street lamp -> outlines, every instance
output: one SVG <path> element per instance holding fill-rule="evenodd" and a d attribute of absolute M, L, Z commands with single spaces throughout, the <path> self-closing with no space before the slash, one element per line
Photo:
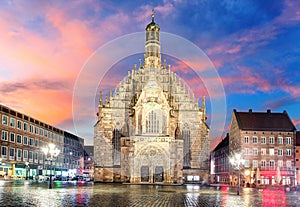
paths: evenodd
<path fill-rule="evenodd" d="M 235 170 L 238 170 L 238 184 L 237 195 L 240 195 L 240 173 L 241 169 L 243 166 L 245 162 L 245 161 L 246 160 L 242 159 L 241 154 L 237 153 L 235 153 L 229 160 L 231 164 Z"/>
<path fill-rule="evenodd" d="M 52 168 L 52 164 L 53 158 L 58 156 L 60 152 L 60 150 L 56 148 L 57 147 L 53 144 L 51 143 L 47 146 L 49 147 L 43 148 L 43 151 L 45 155 L 47 161 L 50 161 L 50 176 L 49 185 L 49 189 L 52 189 L 52 172 L 51 174 Z"/>

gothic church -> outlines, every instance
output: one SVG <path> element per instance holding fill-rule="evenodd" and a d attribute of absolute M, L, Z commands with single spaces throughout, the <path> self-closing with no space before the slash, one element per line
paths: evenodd
<path fill-rule="evenodd" d="M 160 43 L 160 26 L 154 22 L 154 14 L 152 14 L 152 21 L 146 26 L 146 36 L 144 60 L 138 68 L 134 68 L 107 97 L 103 102 L 101 91 L 97 115 L 98 119 L 94 127 L 94 182 L 101 182 L 159 183 L 184 183 L 188 182 L 199 183 L 208 182 L 209 168 L 209 152 L 210 148 L 209 133 L 209 128 L 206 122 L 206 109 L 204 96 L 201 107 L 198 106 L 198 100 L 187 86 L 166 64 L 161 62 Z"/>

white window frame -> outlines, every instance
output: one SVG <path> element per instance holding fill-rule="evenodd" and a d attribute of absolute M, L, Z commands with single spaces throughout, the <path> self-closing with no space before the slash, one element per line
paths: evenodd
<path fill-rule="evenodd" d="M 286 143 L 287 145 L 291 145 L 291 137 L 286 137 Z"/>
<path fill-rule="evenodd" d="M 245 144 L 249 144 L 249 136 L 245 136 L 244 138 L 244 142 Z"/>
<path fill-rule="evenodd" d="M 23 129 L 24 131 L 28 131 L 28 124 L 29 123 L 25 122 L 23 124 Z"/>
<path fill-rule="evenodd" d="M 278 160 L 278 167 L 283 167 L 283 160 Z"/>
<path fill-rule="evenodd" d="M 261 144 L 266 144 L 266 137 L 261 137 Z"/>
<path fill-rule="evenodd" d="M 2 123 L 1 121 L 2 125 L 4 125 L 8 126 L 8 121 L 9 123 L 8 118 L 8 116 L 4 115 L 2 115 Z"/>
<path fill-rule="evenodd" d="M 292 149 L 286 149 L 286 156 L 292 156 Z"/>
<path fill-rule="evenodd" d="M 28 145 L 28 137 L 27 136 L 23 136 L 23 145 Z M 26 143 L 25 141 L 26 138 Z"/>
<path fill-rule="evenodd" d="M 23 150 L 23 161 L 28 161 L 28 150 Z"/>
<path fill-rule="evenodd" d="M 8 132 L 4 130 L 2 130 L 1 135 L 1 140 L 8 141 Z"/>
<path fill-rule="evenodd" d="M 15 148 L 10 147 L 9 150 L 9 160 L 15 160 Z M 12 154 L 11 156 L 11 152 L 13 152 Z"/>
<path fill-rule="evenodd" d="M 258 148 L 253 148 L 253 154 L 254 156 L 258 156 Z"/>
<path fill-rule="evenodd" d="M 252 142 L 253 144 L 257 144 L 258 142 L 258 137 L 257 136 L 253 136 L 252 138 Z"/>
<path fill-rule="evenodd" d="M 6 146 L 1 146 L 1 158 L 6 159 L 7 159 L 8 149 L 8 147 Z M 3 152 L 4 148 L 6 153 L 4 155 Z"/>
<path fill-rule="evenodd" d="M 269 137 L 269 144 L 275 144 L 275 138 L 273 137 Z"/>
<path fill-rule="evenodd" d="M 9 141 L 15 143 L 16 139 L 16 137 L 15 133 L 10 132 Z M 12 134 L 13 136 L 13 141 L 12 138 Z"/>
<path fill-rule="evenodd" d="M 16 119 L 11 117 L 10 118 L 10 127 L 15 128 L 16 124 Z"/>
<path fill-rule="evenodd" d="M 17 121 L 17 129 L 22 130 L 22 121 L 18 120 Z"/>
<path fill-rule="evenodd" d="M 261 148 L 261 155 L 267 155 L 266 150 L 266 148 Z"/>
<path fill-rule="evenodd" d="M 287 162 L 286 160 L 286 167 L 291 168 L 292 167 L 292 163 L 289 159 Z"/>
<path fill-rule="evenodd" d="M 283 137 L 278 137 L 277 140 L 278 145 L 279 144 L 283 144 Z"/>
<path fill-rule="evenodd" d="M 38 159 L 39 153 L 35 151 L 34 154 L 34 163 L 38 163 Z"/>
<path fill-rule="evenodd" d="M 274 148 L 269 148 L 269 154 L 270 156 L 274 156 L 275 155 L 275 151 Z"/>
<path fill-rule="evenodd" d="M 34 138 L 30 137 L 29 140 L 29 146 L 34 146 Z"/>
<path fill-rule="evenodd" d="M 258 166 L 258 160 L 253 160 L 253 168 L 257 168 Z"/>
<path fill-rule="evenodd" d="M 16 159 L 17 161 L 21 161 L 22 159 L 22 149 L 17 148 Z M 19 155 L 20 155 L 20 156 L 19 157 Z"/>
<path fill-rule="evenodd" d="M 270 160 L 269 163 L 270 170 L 271 169 L 273 169 L 274 171 L 275 167 L 275 161 L 274 160 Z"/>
<path fill-rule="evenodd" d="M 28 154 L 28 160 L 29 162 L 33 162 L 33 158 L 34 154 L 33 151 L 29 151 Z"/>
<path fill-rule="evenodd" d="M 283 156 L 283 149 L 278 149 L 278 154 L 277 152 L 278 156 Z"/>
<path fill-rule="evenodd" d="M 17 134 L 16 137 L 16 143 L 18 144 L 22 144 L 23 139 L 22 141 L 22 135 L 21 134 Z M 18 137 L 20 137 L 20 142 L 18 141 Z"/>

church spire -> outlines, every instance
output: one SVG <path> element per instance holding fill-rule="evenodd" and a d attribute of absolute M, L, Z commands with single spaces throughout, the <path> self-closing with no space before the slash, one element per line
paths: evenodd
<path fill-rule="evenodd" d="M 160 44 L 160 29 L 159 25 L 155 23 L 154 18 L 154 9 L 152 9 L 152 13 L 151 15 L 152 21 L 147 25 L 146 30 L 146 35 L 145 52 L 144 59 L 145 67 L 150 67 L 161 68 L 161 63 Z"/>

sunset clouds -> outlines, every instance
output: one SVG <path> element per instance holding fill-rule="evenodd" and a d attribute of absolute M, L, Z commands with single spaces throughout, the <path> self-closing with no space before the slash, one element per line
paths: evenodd
<path fill-rule="evenodd" d="M 251 107 L 256 111 L 265 111 L 268 107 L 275 111 L 282 111 L 286 109 L 299 130 L 300 124 L 300 74 L 299 70 L 300 60 L 300 3 L 294 0 L 278 1 L 221 1 L 213 0 L 205 3 L 201 1 L 155 1 L 151 3 L 140 1 L 130 2 L 85 0 L 71 1 L 18 1 L 9 0 L 0 2 L 0 103 L 51 124 L 73 131 L 72 120 L 72 106 L 74 86 L 82 68 L 98 48 L 117 38 L 127 34 L 144 31 L 145 27 L 151 20 L 151 10 L 155 7 L 155 20 L 161 26 L 161 31 L 179 35 L 190 41 L 203 50 L 210 59 L 217 70 L 225 89 L 227 102 L 226 126 L 228 126 L 233 108 L 244 111 Z M 209 65 L 199 65 L 196 61 L 184 62 L 174 59 L 167 62 L 172 64 L 171 69 L 179 74 L 191 88 L 198 97 L 207 96 L 209 112 L 210 100 L 221 95 L 208 92 L 200 77 L 195 76 L 195 72 L 202 72 L 209 69 Z M 110 75 L 108 79 L 99 80 L 100 87 L 113 89 L 114 83 L 118 83 L 122 79 L 122 75 L 132 68 L 134 63 L 138 63 L 138 59 L 131 63 L 121 64 L 119 70 L 113 70 L 116 75 Z M 93 139 L 93 126 L 83 126 L 87 143 L 91 144 Z M 209 81 L 213 83 L 217 81 L 213 76 Z M 99 65 L 99 72 L 106 70 Z M 93 107 L 83 104 L 79 107 Z M 173 49 L 180 50 L 178 45 Z M 164 41 L 160 46 L 164 49 Z M 95 114 L 89 116 L 94 119 Z M 91 79 L 93 75 L 89 74 Z"/>

